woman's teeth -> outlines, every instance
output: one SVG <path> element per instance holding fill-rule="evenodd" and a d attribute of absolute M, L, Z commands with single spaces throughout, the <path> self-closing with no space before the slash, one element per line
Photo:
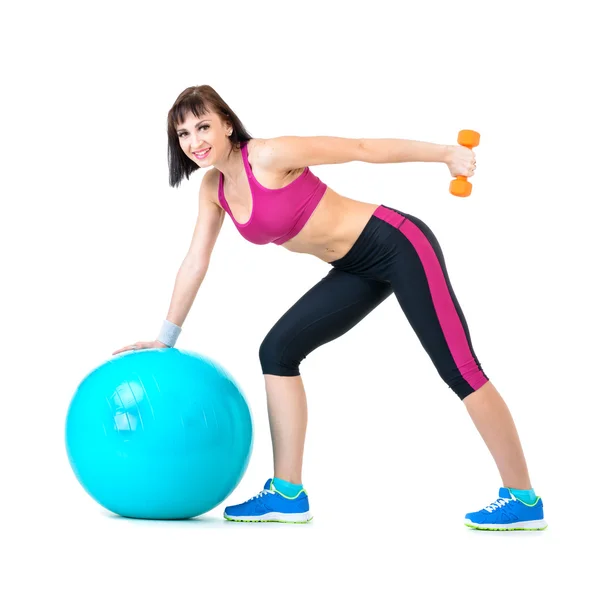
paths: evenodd
<path fill-rule="evenodd" d="M 210 148 L 200 153 L 194 152 L 196 153 L 193 153 L 196 158 L 201 159 L 205 158 L 210 151 Z"/>

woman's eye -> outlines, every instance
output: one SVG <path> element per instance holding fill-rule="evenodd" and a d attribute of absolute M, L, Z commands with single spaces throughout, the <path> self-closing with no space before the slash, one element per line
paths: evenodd
<path fill-rule="evenodd" d="M 207 125 L 204 125 L 199 127 L 200 130 L 205 129 L 207 129 L 211 126 Z M 179 139 L 180 138 L 188 134 L 185 132 L 183 132 L 178 135 Z"/>

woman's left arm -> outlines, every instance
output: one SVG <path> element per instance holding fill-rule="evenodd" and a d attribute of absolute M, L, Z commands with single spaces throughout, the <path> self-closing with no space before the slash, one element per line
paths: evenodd
<path fill-rule="evenodd" d="M 297 136 L 283 136 L 277 138 L 256 140 L 257 152 L 263 164 L 279 170 L 287 170 L 325 164 L 336 164 L 357 161 L 371 163 L 438 162 L 449 164 L 455 147 L 431 143 L 401 139 L 365 139 L 324 136 L 305 137 Z"/>

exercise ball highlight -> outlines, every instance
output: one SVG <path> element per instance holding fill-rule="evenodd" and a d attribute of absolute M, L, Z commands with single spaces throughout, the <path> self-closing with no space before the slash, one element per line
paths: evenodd
<path fill-rule="evenodd" d="M 223 367 L 206 356 L 173 348 L 139 350 L 121 354 L 92 370 L 79 385 L 71 401 L 66 418 L 65 439 L 68 458 L 76 477 L 90 496 L 107 510 L 126 517 L 148 519 L 183 519 L 198 516 L 217 506 L 231 494 L 245 473 L 252 450 L 253 429 L 251 412 L 240 387 Z"/>

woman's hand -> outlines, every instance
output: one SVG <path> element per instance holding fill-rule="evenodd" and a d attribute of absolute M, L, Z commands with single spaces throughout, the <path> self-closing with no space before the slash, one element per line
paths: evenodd
<path fill-rule="evenodd" d="M 448 146 L 448 150 L 446 162 L 452 176 L 455 177 L 460 176 L 469 177 L 473 177 L 476 167 L 476 159 L 474 151 L 462 145 Z"/>
<path fill-rule="evenodd" d="M 127 351 L 137 350 L 141 349 L 152 348 L 166 348 L 169 346 L 159 341 L 155 340 L 150 342 L 136 342 L 135 344 L 124 347 L 112 353 L 114 355 Z"/>

